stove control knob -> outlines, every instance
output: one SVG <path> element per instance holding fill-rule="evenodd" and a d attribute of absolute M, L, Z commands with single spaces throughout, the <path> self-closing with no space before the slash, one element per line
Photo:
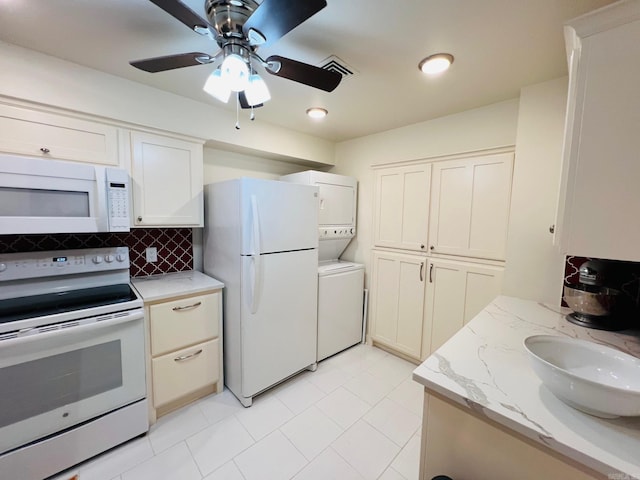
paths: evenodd
<path fill-rule="evenodd" d="M 120 262 L 124 262 L 126 260 L 126 256 L 123 254 L 118 254 L 116 257 L 117 261 Z"/>
<path fill-rule="evenodd" d="M 103 262 L 103 257 L 99 255 L 94 257 L 93 258 L 92 260 L 94 264 L 99 264 Z"/>
<path fill-rule="evenodd" d="M 0 272 L 5 272 L 3 271 L 7 270 L 7 265 L 4 263 L 0 263 Z"/>
<path fill-rule="evenodd" d="M 106 255 L 108 256 L 105 256 L 105 261 L 108 263 L 112 263 L 114 260 L 114 256 L 110 255 Z"/>

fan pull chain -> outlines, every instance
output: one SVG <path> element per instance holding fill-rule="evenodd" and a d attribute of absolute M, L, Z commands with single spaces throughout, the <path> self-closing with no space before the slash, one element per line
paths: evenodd
<path fill-rule="evenodd" d="M 235 128 L 236 130 L 240 130 L 239 117 L 239 91 L 236 96 L 236 121 Z"/>
<path fill-rule="evenodd" d="M 254 106 L 252 105 L 251 107 L 250 120 L 253 121 L 255 120 Z"/>

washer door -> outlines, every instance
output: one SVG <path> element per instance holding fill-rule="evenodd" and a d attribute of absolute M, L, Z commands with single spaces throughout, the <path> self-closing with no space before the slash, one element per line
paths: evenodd
<path fill-rule="evenodd" d="M 354 269 L 338 273 L 320 276 L 318 284 L 318 339 L 317 360 L 319 361 L 360 342 L 362 334 L 364 280 L 364 269 Z"/>

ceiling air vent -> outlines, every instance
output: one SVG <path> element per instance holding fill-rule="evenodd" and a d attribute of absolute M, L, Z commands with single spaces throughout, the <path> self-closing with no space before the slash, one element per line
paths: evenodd
<path fill-rule="evenodd" d="M 350 77 L 357 73 L 355 69 L 347 64 L 342 60 L 336 56 L 332 55 L 320 63 L 320 68 L 338 73 L 344 78 Z"/>

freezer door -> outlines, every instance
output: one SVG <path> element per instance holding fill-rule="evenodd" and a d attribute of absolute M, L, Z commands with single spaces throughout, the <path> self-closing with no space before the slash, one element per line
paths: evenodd
<path fill-rule="evenodd" d="M 243 256 L 241 322 L 242 352 L 242 395 L 250 397 L 314 363 L 316 358 L 317 326 L 317 250 L 301 251 L 264 255 L 259 258 Z"/>
<path fill-rule="evenodd" d="M 318 188 L 314 186 L 288 183 L 279 181 L 243 178 L 241 184 L 242 240 L 242 255 L 247 255 L 298 250 L 318 247 Z"/>

